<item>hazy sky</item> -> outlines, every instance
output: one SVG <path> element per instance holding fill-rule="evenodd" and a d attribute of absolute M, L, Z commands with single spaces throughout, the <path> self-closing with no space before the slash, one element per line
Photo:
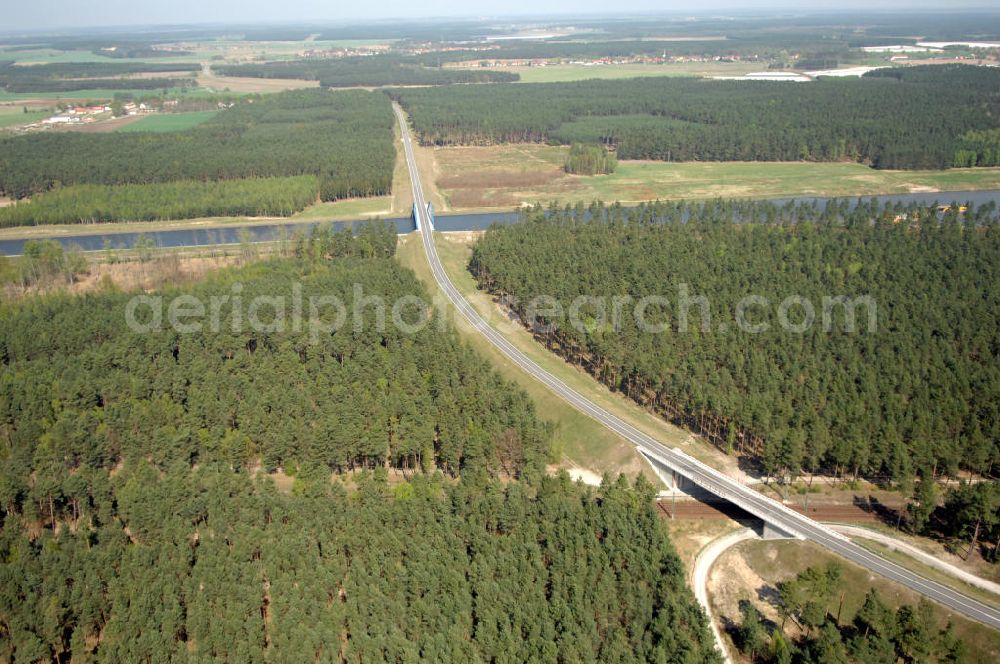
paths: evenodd
<path fill-rule="evenodd" d="M 821 0 L 817 1 L 759 0 L 744 2 L 736 0 L 555 0 L 313 0 L 1 0 L 0 5 L 0 32 L 26 29 L 163 24 L 238 23 L 271 23 L 342 22 L 369 19 L 451 16 L 652 12 L 702 12 L 723 9 L 753 10 L 774 7 L 797 10 L 934 8 L 987 7 L 991 4 L 982 0 Z"/>

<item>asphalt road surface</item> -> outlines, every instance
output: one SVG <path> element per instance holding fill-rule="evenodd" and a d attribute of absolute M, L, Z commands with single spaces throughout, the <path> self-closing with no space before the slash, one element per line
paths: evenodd
<path fill-rule="evenodd" d="M 415 202 L 416 223 L 434 278 L 451 303 L 468 322 L 510 360 L 578 410 L 591 417 L 633 444 L 647 456 L 681 474 L 708 491 L 731 502 L 788 534 L 811 540 L 851 561 L 925 596 L 967 617 L 1000 630 L 1000 611 L 944 585 L 923 577 L 860 547 L 844 536 L 774 500 L 766 497 L 675 448 L 668 448 L 650 436 L 598 406 L 540 367 L 486 322 L 450 281 L 438 256 L 411 142 L 411 135 L 407 119 L 401 108 L 393 104 L 398 119 Z"/>

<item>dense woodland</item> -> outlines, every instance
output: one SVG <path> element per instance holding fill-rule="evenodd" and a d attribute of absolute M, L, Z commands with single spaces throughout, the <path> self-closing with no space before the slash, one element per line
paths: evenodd
<path fill-rule="evenodd" d="M 272 261 L 217 274 L 199 285 L 161 295 L 225 296 L 218 331 L 138 333 L 125 329 L 126 292 L 35 298 L 0 309 L 0 658 L 13 662 L 75 661 L 473 661 L 716 662 L 705 618 L 684 583 L 684 571 L 653 508 L 651 485 L 607 482 L 598 492 L 543 473 L 551 430 L 539 420 L 527 395 L 506 382 L 435 319 L 417 334 L 377 327 L 374 306 L 363 305 L 364 325 L 310 338 L 309 323 L 279 331 L 233 331 L 233 314 L 257 295 L 295 297 L 338 295 L 352 312 L 356 297 L 428 297 L 414 275 L 391 260 L 396 238 L 389 226 L 368 225 L 358 234 L 317 232 L 293 243 L 299 258 Z M 329 323 L 337 314 L 324 308 L 319 317 Z M 501 484 L 497 476 L 524 480 Z"/>
<path fill-rule="evenodd" d="M 782 625 L 768 624 L 750 601 L 743 604 L 740 624 L 734 627 L 734 641 L 751 662 L 779 664 L 894 664 L 898 662 L 957 663 L 982 661 L 965 643 L 956 637 L 951 623 L 941 625 L 935 616 L 934 605 L 922 598 L 917 605 L 903 605 L 893 610 L 873 587 L 867 592 L 862 605 L 853 617 L 840 615 L 836 602 L 842 595 L 841 569 L 832 564 L 825 567 L 809 567 L 793 578 L 779 584 L 777 603 Z M 786 637 L 784 630 L 786 623 L 795 625 L 806 631 L 800 639 Z"/>
<path fill-rule="evenodd" d="M 852 80 L 825 79 L 802 85 L 760 81 L 709 81 L 671 77 L 505 86 L 394 90 L 393 94 L 409 112 L 421 142 L 440 145 L 552 141 L 559 143 L 596 142 L 615 148 L 619 159 L 692 160 L 758 160 L 858 161 L 879 168 L 942 168 L 970 163 L 967 151 L 975 149 L 975 132 L 996 130 L 1000 111 L 1000 69 L 955 65 L 905 68 Z M 995 151 L 992 155 L 975 165 L 995 164 Z"/>
<path fill-rule="evenodd" d="M 301 468 L 289 492 L 277 491 L 271 481 L 212 464 L 155 469 L 141 460 L 109 477 L 105 470 L 80 472 L 66 478 L 78 488 L 76 513 L 60 522 L 58 535 L 46 526 L 29 535 L 21 524 L 32 516 L 7 513 L 1 534 L 0 657 L 19 663 L 73 656 L 73 661 L 366 662 L 606 662 L 610 664 L 650 662 L 717 663 L 706 619 L 683 581 L 683 568 L 652 508 L 652 489 L 612 483 L 596 493 L 561 478 L 544 478 L 533 488 L 484 479 L 449 483 L 439 476 L 390 485 L 378 476 L 356 478 L 357 490 L 348 490 L 324 472 Z"/>
<path fill-rule="evenodd" d="M 92 89 L 159 89 L 177 87 L 193 87 L 197 84 L 191 76 L 200 68 L 198 64 L 150 63 L 57 63 L 20 66 L 10 62 L 0 62 L 0 88 L 11 93 L 58 92 Z M 124 77 L 141 73 L 165 73 L 179 73 L 177 78 L 158 78 Z"/>
<path fill-rule="evenodd" d="M 206 216 L 288 216 L 316 202 L 319 196 L 319 181 L 315 175 L 212 181 L 180 181 L 141 185 L 93 185 L 89 184 L 61 187 L 35 195 L 31 199 L 0 209 L 0 227 L 29 225 L 182 219 Z"/>
<path fill-rule="evenodd" d="M 306 318 L 310 295 L 337 295 L 349 313 L 344 328 L 311 345 L 309 319 L 283 333 L 230 332 L 247 311 L 225 305 L 218 316 L 220 333 L 130 333 L 123 329 L 129 294 L 89 295 L 84 303 L 72 298 L 34 300 L 3 312 L 3 433 L 11 448 L 4 479 L 26 478 L 47 448 L 71 468 L 88 463 L 110 468 L 120 460 L 146 459 L 165 467 L 178 461 L 194 463 L 225 460 L 240 469 L 261 460 L 266 470 L 307 462 L 341 470 L 386 465 L 403 468 L 438 468 L 453 474 L 466 467 L 491 467 L 503 463 L 513 475 L 538 471 L 546 459 L 547 429 L 535 417 L 527 397 L 508 386 L 434 321 L 418 334 L 405 334 L 373 305 L 358 304 L 364 324 L 354 333 L 354 299 L 377 293 L 391 304 L 404 295 L 423 295 L 414 277 L 387 259 L 346 257 L 322 268 L 276 263 L 220 275 L 191 292 L 207 303 L 212 295 L 241 293 L 244 308 L 257 295 L 285 296 L 287 316 L 292 316 L 292 284 L 301 282 Z M 504 459 L 494 457 L 494 441 L 509 437 Z M 320 311 L 322 323 L 336 319 L 335 307 Z M 361 235 L 357 241 L 371 246 L 370 255 L 386 252 Z M 154 320 L 148 306 L 139 309 L 140 321 Z M 404 311 L 408 321 L 421 314 L 411 308 Z M 376 329 L 380 314 L 388 321 L 381 332 Z M 269 322 L 272 307 L 265 307 L 261 316 Z M 328 254 L 338 246 L 335 242 L 322 252 Z"/>
<path fill-rule="evenodd" d="M 320 179 L 320 195 L 323 200 L 386 194 L 391 190 L 395 153 L 393 142 L 394 115 L 384 94 L 360 91 L 333 94 L 324 90 L 304 90 L 243 101 L 190 130 L 165 133 L 84 134 L 80 133 L 36 133 L 0 139 L 0 194 L 20 198 L 50 189 L 56 184 L 136 185 L 185 180 L 221 180 L 313 174 Z"/>
<path fill-rule="evenodd" d="M 767 472 L 797 474 L 803 470 L 890 476 L 896 482 L 907 482 L 918 470 L 934 475 L 963 468 L 994 474 L 1000 461 L 1000 374 L 996 350 L 1000 345 L 1000 302 L 995 286 L 1000 280 L 1000 238 L 995 205 L 971 209 L 961 222 L 954 210 L 939 219 L 935 208 L 840 202 L 778 206 L 767 202 L 714 201 L 702 204 L 654 203 L 637 207 L 534 209 L 521 224 L 491 228 L 475 247 L 470 266 L 480 286 L 508 303 L 550 348 L 628 396 L 701 433 L 723 449 L 757 459 Z M 652 308 L 651 320 L 668 323 L 667 333 L 642 332 L 627 307 L 613 330 L 610 305 L 603 325 L 597 305 L 581 310 L 587 327 L 577 329 L 566 321 L 568 307 L 579 296 L 668 296 L 671 305 Z M 816 318 L 804 333 L 782 328 L 780 303 L 792 295 L 807 299 Z M 823 297 L 870 297 L 876 308 L 854 308 L 855 332 L 845 332 L 846 310 L 831 302 L 825 326 Z M 556 297 L 563 313 L 528 320 L 528 304 L 539 295 Z M 769 304 L 746 309 L 747 325 L 768 324 L 766 332 L 734 325 L 740 300 L 749 295 L 765 296 Z M 686 284 L 690 298 L 706 297 L 709 321 L 697 302 L 681 312 L 681 284 Z M 785 311 L 794 326 L 807 315 L 799 304 Z M 688 331 L 681 331 L 681 314 L 689 318 Z M 876 329 L 868 327 L 871 310 L 876 313 Z"/>
<path fill-rule="evenodd" d="M 467 69 L 447 69 L 422 65 L 393 56 L 370 56 L 341 58 L 322 60 L 304 60 L 217 66 L 213 68 L 219 75 L 318 80 L 323 87 L 382 86 L 391 85 L 438 85 L 456 83 L 478 83 L 509 82 L 518 80 L 518 75 L 509 72 Z"/>

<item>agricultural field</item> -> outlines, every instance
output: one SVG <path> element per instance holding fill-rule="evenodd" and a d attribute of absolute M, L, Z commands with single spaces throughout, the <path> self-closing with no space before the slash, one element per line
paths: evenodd
<path fill-rule="evenodd" d="M 212 91 L 195 88 L 137 89 L 117 89 L 96 88 L 73 91 L 60 91 L 13 93 L 0 90 L 0 102 L 11 102 L 18 103 L 39 100 L 51 101 L 52 103 L 65 102 L 81 102 L 103 100 L 111 100 L 116 97 L 139 99 L 157 96 L 165 96 L 172 99 L 193 99 L 215 97 L 216 93 Z"/>
<path fill-rule="evenodd" d="M 45 111 L 31 110 L 25 113 L 22 106 L 10 105 L 0 105 L 0 128 L 10 127 L 35 122 L 51 114 Z"/>
<path fill-rule="evenodd" d="M 196 126 L 214 117 L 219 111 L 212 110 L 208 111 L 199 111 L 175 113 L 168 113 L 148 115 L 140 118 L 136 121 L 117 128 L 117 132 L 169 132 L 185 130 Z"/>
<path fill-rule="evenodd" d="M 220 92 L 245 93 L 272 93 L 290 90 L 318 87 L 320 82 L 297 79 L 270 79 L 251 77 L 222 76 L 210 71 L 206 74 L 203 70 L 196 78 L 200 88 Z"/>
<path fill-rule="evenodd" d="M 143 62 L 139 59 L 131 59 L 113 58 L 97 54 L 87 50 L 72 50 L 66 51 L 48 48 L 41 48 L 33 50 L 20 50 L 14 51 L 0 50 L 0 58 L 5 60 L 12 59 L 18 64 L 28 65 L 66 63 L 104 63 Z"/>
<path fill-rule="evenodd" d="M 735 197 L 762 198 L 793 196 L 857 196 L 898 193 L 1000 189 L 1000 168 L 953 169 L 944 171 L 905 171 L 875 170 L 857 163 L 769 162 L 690 162 L 620 161 L 616 172 L 609 175 L 579 176 L 566 174 L 563 169 L 569 147 L 532 144 L 509 144 L 501 146 L 424 148 L 420 151 L 426 160 L 432 160 L 436 188 L 447 208 L 452 210 L 505 209 L 519 205 L 556 201 L 563 203 L 590 202 L 594 200 L 632 202 L 660 199 Z"/>

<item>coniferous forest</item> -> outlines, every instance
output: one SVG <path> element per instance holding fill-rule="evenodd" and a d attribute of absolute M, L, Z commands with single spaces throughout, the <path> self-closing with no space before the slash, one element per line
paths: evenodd
<path fill-rule="evenodd" d="M 521 224 L 492 227 L 475 247 L 470 266 L 480 286 L 508 303 L 551 349 L 586 369 L 609 386 L 699 432 L 721 448 L 757 460 L 767 472 L 797 474 L 804 470 L 887 476 L 907 484 L 917 470 L 929 476 L 966 469 L 994 474 L 1000 461 L 1000 366 L 997 362 L 1000 313 L 1000 242 L 995 205 L 969 210 L 960 218 L 955 207 L 943 216 L 933 207 L 834 202 L 828 205 L 719 201 L 704 204 L 656 203 L 636 207 L 534 209 Z M 670 302 L 651 307 L 648 320 L 668 326 L 664 332 L 643 331 L 629 308 L 615 320 L 610 305 L 583 304 L 581 326 L 570 325 L 566 314 L 579 296 L 620 297 L 666 296 Z M 528 306 L 538 296 L 554 296 L 562 311 L 532 318 Z M 847 332 L 847 307 L 822 298 L 869 298 L 875 308 L 851 306 L 856 331 Z M 745 326 L 736 325 L 740 302 L 748 296 L 761 297 L 744 308 Z M 812 310 L 813 322 L 800 329 L 810 314 L 801 300 L 781 309 L 788 297 L 805 299 Z M 681 329 L 681 316 L 688 316 L 687 331 Z"/>
<path fill-rule="evenodd" d="M 825 79 L 802 85 L 763 81 L 709 81 L 690 78 L 652 78 L 429 89 L 399 89 L 391 92 L 410 113 L 414 128 L 424 143 L 440 145 L 486 145 L 502 142 L 602 143 L 616 149 L 618 159 L 649 159 L 667 161 L 833 161 L 852 160 L 883 169 L 934 169 L 968 165 L 997 166 L 997 118 L 1000 113 L 1000 69 L 962 65 L 933 66 L 873 71 L 857 80 Z"/>
<path fill-rule="evenodd" d="M 320 195 L 323 200 L 387 194 L 391 189 L 395 152 L 393 144 L 394 119 L 389 101 L 381 92 L 349 91 L 336 95 L 324 90 L 304 90 L 245 100 L 192 129 L 162 133 L 141 132 L 108 134 L 59 133 L 29 134 L 0 139 L 0 194 L 20 199 L 62 184 L 139 185 L 186 180 L 223 180 L 315 174 L 320 180 Z"/>
<path fill-rule="evenodd" d="M 222 298 L 215 328 L 206 317 L 201 330 L 158 329 L 149 304 L 135 317 L 152 331 L 129 330 L 124 321 L 131 293 L 39 297 L 0 308 L 0 658 L 11 661 L 452 661 L 716 662 L 706 620 L 684 583 L 684 571 L 654 510 L 651 485 L 608 481 L 597 491 L 544 475 L 551 429 L 538 418 L 527 395 L 507 383 L 436 318 L 418 332 L 378 327 L 379 312 L 369 298 L 428 297 L 414 275 L 392 260 L 396 238 L 390 226 L 369 225 L 358 234 L 320 232 L 294 241 L 295 258 L 274 260 L 216 274 L 196 286 L 157 293 L 156 297 Z M 309 297 L 340 297 L 349 313 L 345 326 L 313 336 Z M 253 314 L 266 325 L 284 320 L 274 304 L 250 314 L 254 296 L 285 297 L 285 315 L 292 313 L 296 287 L 307 319 L 298 327 L 244 329 Z M 334 326 L 337 308 L 324 305 L 314 320 Z M 412 323 L 427 313 L 405 310 L 402 317 Z"/>
<path fill-rule="evenodd" d="M 30 199 L 0 209 L 0 227 L 47 224 L 84 223 L 181 219 L 205 216 L 288 216 L 316 202 L 319 197 L 320 182 L 315 175 L 211 181 L 180 181 L 145 184 L 106 185 L 84 184 L 57 188 L 37 194 Z"/>

